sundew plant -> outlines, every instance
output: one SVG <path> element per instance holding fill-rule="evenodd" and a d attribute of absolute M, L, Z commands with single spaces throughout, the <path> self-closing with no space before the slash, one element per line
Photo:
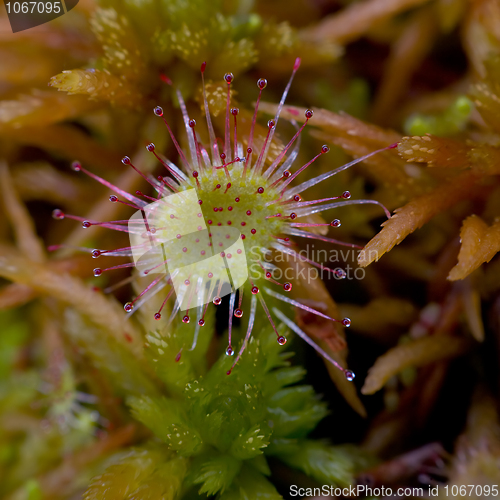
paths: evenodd
<path fill-rule="evenodd" d="M 84 498 L 118 498 L 124 489 L 129 499 L 141 494 L 180 498 L 199 485 L 198 493 L 227 498 L 280 497 L 265 477 L 271 473 L 264 456 L 275 456 L 319 480 L 340 487 L 352 484 L 355 459 L 334 448 L 305 438 L 326 412 L 326 407 L 317 400 L 308 386 L 291 386 L 303 377 L 303 370 L 288 367 L 286 353 L 268 349 L 272 331 L 279 347 L 287 343 L 286 330 L 296 333 L 352 382 L 355 373 L 345 368 L 308 336 L 285 312 L 280 302 L 349 328 L 350 318 L 336 319 L 284 294 L 292 292 L 293 282 L 280 283 L 272 275 L 277 268 L 268 257 L 274 251 L 319 268 L 342 280 L 346 275 L 342 268 L 331 269 L 296 252 L 289 235 L 352 246 L 302 228 L 340 227 L 339 218 L 329 223 L 311 222 L 308 216 L 347 204 L 381 204 L 371 200 L 348 201 L 351 193 L 305 202 L 299 193 L 360 161 L 365 157 L 291 187 L 293 180 L 330 149 L 324 144 L 318 154 L 292 173 L 302 131 L 314 113 L 306 109 L 304 122 L 287 144 L 270 162 L 268 155 L 282 107 L 300 63 L 298 58 L 273 120 L 267 122 L 267 132 L 260 145 L 253 143 L 258 109 L 266 79 L 257 80 L 258 95 L 248 138 L 238 135 L 238 108 L 231 107 L 231 87 L 234 77 L 230 72 L 224 75 L 227 91 L 223 141 L 217 140 L 205 91 L 202 95 L 210 143 L 206 146 L 198 140 L 196 121 L 189 117 L 181 92 L 177 92 L 190 151 L 183 152 L 160 106 L 154 107 L 154 114 L 162 118 L 183 166 L 183 170 L 157 153 L 153 142 L 145 146 L 161 163 L 169 175 L 147 178 L 126 155 L 121 161 L 142 176 L 157 193 L 152 197 L 137 190 L 133 196 L 73 162 L 72 169 L 84 173 L 117 193 L 110 196 L 111 203 L 122 203 L 138 211 L 128 220 L 100 222 L 54 210 L 53 218 L 81 220 L 84 230 L 96 225 L 129 233 L 132 246 L 110 250 L 88 249 L 93 258 L 132 257 L 135 262 L 94 269 L 93 275 L 99 277 L 106 271 L 134 266 L 138 277 L 156 276 L 123 308 L 131 314 L 159 294 L 161 305 L 152 316 L 159 325 L 146 335 L 146 353 L 167 390 L 175 388 L 179 400 L 162 395 L 133 395 L 127 401 L 135 418 L 146 425 L 165 445 L 136 449 L 93 481 Z M 229 296 L 227 330 L 229 339 L 223 356 L 205 373 L 195 367 L 206 352 L 213 332 L 213 315 L 208 310 L 209 303 L 221 307 L 223 295 Z M 134 481 L 121 477 L 130 467 L 133 471 Z M 193 309 L 195 328 L 186 328 L 190 323 Z M 335 462 L 334 469 L 317 461 Z M 264 314 L 258 321 L 258 301 Z M 234 317 L 240 320 L 241 328 L 235 328 Z M 252 272 L 256 265 L 261 269 L 255 277 Z M 162 323 L 165 308 L 170 316 Z M 239 373 L 228 379 L 236 366 Z M 207 65 L 201 64 L 202 79 Z M 247 325 L 242 319 L 248 310 Z M 269 286 L 279 286 L 279 294 Z"/>
<path fill-rule="evenodd" d="M 500 325 L 499 206 L 500 122 L 500 10 L 497 0 L 410 0 L 312 1 L 82 0 L 54 20 L 13 33 L 4 7 L 0 6 L 0 497 L 10 500 L 266 499 L 356 496 L 360 498 L 447 498 L 466 494 L 470 498 L 497 498 L 500 481 L 499 367 Z"/>
<path fill-rule="evenodd" d="M 189 146 L 189 154 L 182 150 L 160 106 L 154 107 L 154 114 L 162 118 L 179 155 L 184 171 L 167 159 L 159 156 L 152 142 L 145 147 L 163 164 L 169 175 L 150 179 L 134 166 L 128 155 L 122 159 L 122 164 L 132 166 L 158 193 L 153 197 L 138 191 L 133 196 L 85 169 L 76 161 L 72 169 L 84 172 L 122 197 L 111 195 L 110 202 L 121 202 L 137 210 L 138 217 L 122 220 L 103 222 L 88 220 L 56 209 L 52 215 L 57 219 L 71 218 L 82 221 L 83 228 L 99 225 L 119 231 L 128 231 L 132 243 L 130 247 L 109 250 L 89 249 L 93 258 L 104 256 L 133 257 L 140 276 L 157 275 L 135 298 L 124 305 L 124 310 L 129 313 L 162 290 L 165 297 L 153 319 L 162 320 L 162 311 L 170 298 L 175 299 L 168 325 L 181 310 L 182 323 L 191 323 L 190 310 L 196 310 L 194 338 L 186 339 L 175 359 L 179 361 L 183 348 L 195 349 L 209 303 L 220 306 L 224 295 L 229 295 L 227 356 L 236 354 L 232 341 L 233 317 L 241 320 L 245 309 L 249 309 L 246 335 L 228 375 L 238 362 L 251 336 L 257 310 L 257 298 L 276 336 L 278 344 L 283 345 L 288 341 L 278 331 L 261 289 L 270 297 L 347 327 L 351 324 L 350 318 L 334 319 L 311 307 L 264 286 L 265 280 L 288 293 L 292 291 L 292 282 L 279 283 L 272 275 L 277 266 L 268 259 L 273 251 L 327 271 L 339 280 L 347 276 L 341 268 L 331 269 L 298 253 L 288 235 L 354 247 L 358 246 L 306 230 L 327 227 L 340 227 L 341 221 L 335 218 L 329 223 L 314 223 L 308 216 L 350 204 L 381 204 L 375 200 L 350 200 L 349 190 L 337 196 L 308 201 L 302 200 L 301 193 L 379 151 L 291 187 L 291 183 L 322 155 L 329 152 L 329 146 L 323 145 L 319 153 L 292 173 L 293 164 L 298 154 L 301 133 L 313 114 L 312 110 L 305 110 L 305 123 L 297 131 L 288 144 L 269 161 L 268 156 L 279 117 L 294 76 L 300 65 L 298 58 L 274 118 L 267 123 L 267 133 L 259 147 L 253 142 L 259 103 L 267 81 L 261 78 L 256 82 L 259 91 L 248 137 L 238 137 L 238 108 L 231 107 L 231 86 L 234 76 L 230 72 L 223 75 L 227 88 L 224 140 L 219 143 L 213 127 L 207 97 L 202 95 L 210 143 L 205 147 L 198 139 L 195 120 L 190 118 L 180 91 L 178 95 Z M 320 347 L 276 306 L 275 315 L 344 374 L 348 381 L 354 380 L 354 373 L 344 368 Z M 99 277 L 104 271 L 133 266 L 133 262 L 105 268 L 94 268 L 94 276 Z M 206 68 L 205 61 L 201 66 L 202 78 Z M 244 298 L 249 294 L 252 298 L 243 305 Z"/>

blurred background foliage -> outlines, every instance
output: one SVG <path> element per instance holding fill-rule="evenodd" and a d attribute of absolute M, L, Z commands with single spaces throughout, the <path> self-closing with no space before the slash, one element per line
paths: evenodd
<path fill-rule="evenodd" d="M 290 483 L 308 487 L 359 482 L 386 487 L 468 484 L 487 486 L 500 484 L 499 370 L 500 332 L 500 4 L 495 0 L 80 0 L 77 7 L 56 21 L 12 35 L 4 9 L 0 9 L 0 444 L 0 496 L 9 500 L 159 498 L 287 498 Z M 366 246 L 358 261 L 349 253 L 347 262 L 362 278 L 296 287 L 301 301 L 352 318 L 346 341 L 328 344 L 358 374 L 353 385 L 339 379 L 337 371 L 318 362 L 317 354 L 297 339 L 284 356 L 264 323 L 230 379 L 225 374 L 223 311 L 207 318 L 209 335 L 178 364 L 173 361 L 187 331 L 175 323 L 168 332 L 158 330 L 146 313 L 128 322 L 121 306 L 133 293 L 129 285 L 105 295 L 99 292 L 127 277 L 126 271 L 93 279 L 91 258 L 69 249 L 73 247 L 119 248 L 127 240 L 96 227 L 84 231 L 72 221 L 55 222 L 50 215 L 56 206 L 91 219 L 106 220 L 129 217 L 129 209 L 108 202 L 109 191 L 67 168 L 73 159 L 127 191 L 141 188 L 141 178 L 121 165 L 120 158 L 129 153 L 144 172 L 156 172 L 157 165 L 143 148 L 151 140 L 169 159 L 178 159 L 162 125 L 153 119 L 152 108 L 161 104 L 181 142 L 183 125 L 175 90 L 180 89 L 193 117 L 202 119 L 200 63 L 207 60 L 207 92 L 214 114 L 225 108 L 222 75 L 230 70 L 235 76 L 234 95 L 242 113 L 251 116 L 258 77 L 268 78 L 261 115 L 274 111 L 297 56 L 303 58 L 282 116 L 295 119 L 308 106 L 316 111 L 302 138 L 299 162 L 306 163 L 324 142 L 336 147 L 309 170 L 311 176 L 398 141 L 397 149 L 376 156 L 312 189 L 308 196 L 320 198 L 349 189 L 355 198 L 376 198 L 396 214 L 380 228 L 379 212 L 363 206 L 343 208 L 334 215 L 343 221 L 334 236 Z M 327 343 L 338 335 L 328 324 L 295 312 L 295 320 L 311 335 Z M 294 130 L 280 121 L 279 140 L 286 143 Z M 335 258 L 331 245 L 316 244 Z M 69 247 L 47 252 L 56 243 Z"/>

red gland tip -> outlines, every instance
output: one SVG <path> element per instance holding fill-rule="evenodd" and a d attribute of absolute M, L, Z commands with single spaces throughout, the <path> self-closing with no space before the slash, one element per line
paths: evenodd
<path fill-rule="evenodd" d="M 330 149 L 327 145 L 323 145 L 321 149 L 322 154 L 327 153 L 331 150 Z"/>
<path fill-rule="evenodd" d="M 282 346 L 286 344 L 287 340 L 286 337 L 282 336 L 279 336 L 277 339 L 278 344 Z"/>
<path fill-rule="evenodd" d="M 348 191 L 346 191 L 342 193 L 342 198 L 346 199 L 350 199 L 351 195 L 352 194 Z"/>
<path fill-rule="evenodd" d="M 163 110 L 160 106 L 156 106 L 153 111 L 156 116 L 158 116 L 162 117 L 163 115 Z"/>
<path fill-rule="evenodd" d="M 61 220 L 65 218 L 65 215 L 63 211 L 59 209 L 54 209 L 52 213 L 52 217 L 55 219 Z"/>
<path fill-rule="evenodd" d="M 251 293 L 255 295 L 258 293 L 259 293 L 259 291 L 258 287 L 254 286 L 251 289 Z"/>
<path fill-rule="evenodd" d="M 149 152 L 153 152 L 155 150 L 155 146 L 154 143 L 151 143 L 147 145 L 146 148 Z"/>
<path fill-rule="evenodd" d="M 345 327 L 350 327 L 351 323 L 351 321 L 348 317 L 344 318 L 341 322 Z"/>
<path fill-rule="evenodd" d="M 234 316 L 238 318 L 241 318 L 243 315 L 243 311 L 239 308 L 234 311 Z"/>
<path fill-rule="evenodd" d="M 227 354 L 225 355 L 232 356 L 234 353 L 234 351 L 231 346 L 228 346 L 225 352 Z"/>
<path fill-rule="evenodd" d="M 305 114 L 306 119 L 308 119 L 312 118 L 313 114 L 313 110 L 309 109 L 306 109 Z"/>
<path fill-rule="evenodd" d="M 348 381 L 353 381 L 355 377 L 355 373 L 350 370 L 345 370 L 344 373 L 345 376 Z"/>
<path fill-rule="evenodd" d="M 154 314 L 154 319 L 158 321 L 159 320 L 161 319 L 161 313 L 158 312 Z"/>
<path fill-rule="evenodd" d="M 202 73 L 204 73 L 206 68 L 207 63 L 206 62 L 206 61 L 202 63 L 200 69 Z"/>
<path fill-rule="evenodd" d="M 291 220 L 293 220 L 297 218 L 297 214 L 292 212 L 289 217 L 290 217 Z"/>
<path fill-rule="evenodd" d="M 231 108 L 231 110 L 230 111 L 233 116 L 237 116 L 239 112 L 239 109 L 237 108 Z"/>
<path fill-rule="evenodd" d="M 93 271 L 93 273 L 95 277 L 99 277 L 102 273 L 102 269 L 98 268 L 95 268 Z"/>
<path fill-rule="evenodd" d="M 275 127 L 275 122 L 272 118 L 271 120 L 269 120 L 267 124 L 269 129 L 271 129 Z"/>
<path fill-rule="evenodd" d="M 299 69 L 301 62 L 301 61 L 300 57 L 297 57 L 294 64 L 293 70 L 295 71 Z"/>
<path fill-rule="evenodd" d="M 285 282 L 283 285 L 283 289 L 288 292 L 292 290 L 292 284 L 288 282 Z"/>
<path fill-rule="evenodd" d="M 92 224 L 88 221 L 83 221 L 82 223 L 82 227 L 84 228 L 88 228 L 91 227 Z"/>
<path fill-rule="evenodd" d="M 109 197 L 109 201 L 114 203 L 115 201 L 116 203 L 118 201 L 118 197 L 116 195 L 112 195 Z"/>
<path fill-rule="evenodd" d="M 228 85 L 231 84 L 234 78 L 234 75 L 231 73 L 227 73 L 224 75 L 224 79 Z"/>
<path fill-rule="evenodd" d="M 100 250 L 96 249 L 95 249 L 93 250 L 92 250 L 91 254 L 92 258 L 97 258 L 101 256 L 102 252 Z"/>
<path fill-rule="evenodd" d="M 124 310 L 127 312 L 131 312 L 134 308 L 134 306 L 132 302 L 127 302 L 124 306 Z"/>
<path fill-rule="evenodd" d="M 71 165 L 71 169 L 77 172 L 79 172 L 81 169 L 81 163 L 77 161 L 73 161 Z"/>
<path fill-rule="evenodd" d="M 190 318 L 189 315 L 185 315 L 184 317 L 183 315 L 182 321 L 183 323 L 188 324 L 190 322 Z"/>
<path fill-rule="evenodd" d="M 213 304 L 218 306 L 219 305 L 221 304 L 221 298 L 219 297 L 215 297 L 213 300 Z"/>
<path fill-rule="evenodd" d="M 261 78 L 257 81 L 257 85 L 260 90 L 264 90 L 262 89 L 266 88 L 267 84 L 268 83 L 266 79 L 262 78 Z"/>
<path fill-rule="evenodd" d="M 199 327 L 200 326 L 204 326 L 205 325 L 205 321 L 202 319 L 201 318 L 198 322 Z"/>
<path fill-rule="evenodd" d="M 132 162 L 131 161 L 129 157 L 128 156 L 124 156 L 126 157 L 123 157 L 121 161 L 122 161 L 123 164 L 128 165 Z"/>
<path fill-rule="evenodd" d="M 196 120 L 192 119 L 189 121 L 189 125 L 192 129 L 193 128 L 196 126 Z"/>
<path fill-rule="evenodd" d="M 345 271 L 343 269 L 339 268 L 336 268 L 334 272 L 337 277 L 337 278 L 341 279 L 345 279 L 347 275 Z"/>
<path fill-rule="evenodd" d="M 160 73 L 160 79 L 165 83 L 169 85 L 172 85 L 172 80 L 166 75 L 162 73 L 161 75 Z"/>
<path fill-rule="evenodd" d="M 331 221 L 330 226 L 333 227 L 340 227 L 341 225 L 341 221 L 339 219 L 335 219 Z"/>
<path fill-rule="evenodd" d="M 257 190 L 257 193 L 262 194 L 264 193 L 264 189 L 263 187 L 259 187 Z"/>

